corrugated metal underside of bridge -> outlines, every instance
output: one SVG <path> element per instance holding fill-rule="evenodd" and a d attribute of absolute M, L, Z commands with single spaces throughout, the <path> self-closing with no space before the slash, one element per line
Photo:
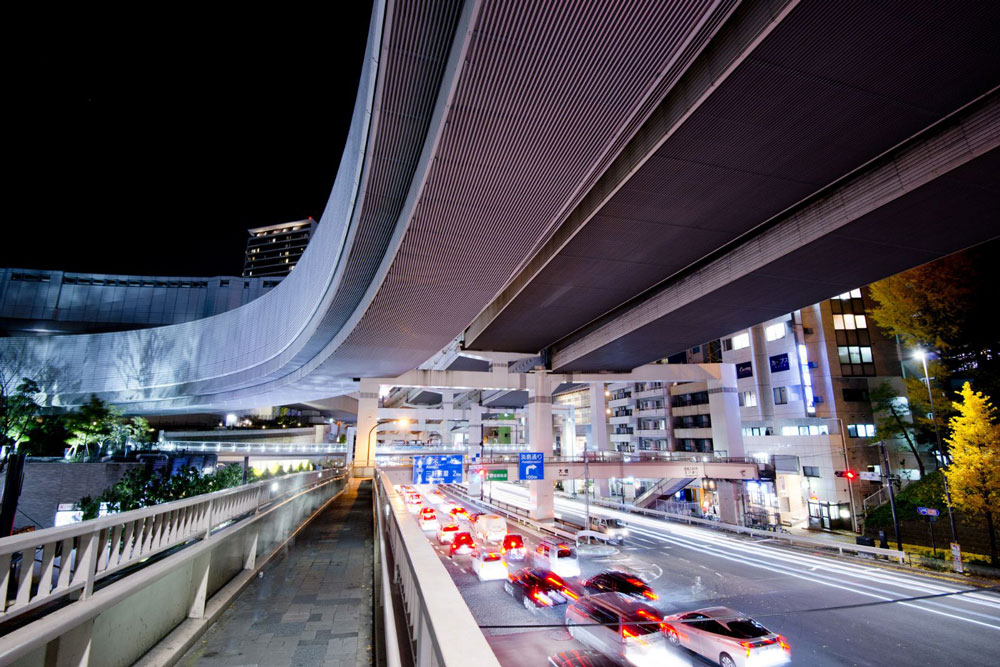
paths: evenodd
<path fill-rule="evenodd" d="M 553 345 L 556 353 L 594 326 L 627 316 L 626 303 L 643 292 L 664 289 L 725 249 L 738 246 L 751 231 L 810 199 L 824 188 L 989 91 L 1000 81 L 1000 62 L 992 46 L 1000 18 L 1000 6 L 995 3 L 857 2 L 800 2 L 757 44 L 746 45 L 748 33 L 764 32 L 773 13 L 758 3 L 743 4 L 662 105 L 658 121 L 663 131 L 637 146 L 634 168 L 575 213 L 584 221 L 550 242 L 528 268 L 467 332 L 466 345 L 475 349 L 538 351 Z M 583 356 L 569 355 L 554 367 L 562 371 L 631 368 L 996 236 L 999 174 L 996 157 L 987 154 L 829 236 L 632 334 L 626 326 L 619 337 Z M 740 47 L 746 53 L 717 88 L 709 89 Z M 691 101 L 701 85 L 707 89 L 703 100 L 692 110 Z"/>

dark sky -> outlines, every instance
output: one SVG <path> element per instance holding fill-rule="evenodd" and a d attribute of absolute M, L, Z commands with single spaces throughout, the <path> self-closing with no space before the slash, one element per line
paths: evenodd
<path fill-rule="evenodd" d="M 241 273 L 247 228 L 321 215 L 334 179 L 352 111 L 370 18 L 370 3 L 361 2 L 352 13 L 207 17 L 198 16 L 59 16 L 58 26 L 38 15 L 17 23 L 16 61 L 8 61 L 7 108 L 16 119 L 7 123 L 7 153 L 6 208 L 0 239 L 0 266 L 92 272 L 206 276 Z"/>

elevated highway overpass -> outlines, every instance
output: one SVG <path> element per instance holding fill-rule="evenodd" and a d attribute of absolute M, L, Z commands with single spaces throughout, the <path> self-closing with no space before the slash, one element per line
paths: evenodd
<path fill-rule="evenodd" d="M 995 3 L 829 3 L 687 0 L 665 9 L 658 3 L 469 2 L 375 3 L 351 127 L 331 196 L 312 242 L 290 276 L 263 297 L 226 313 L 178 325 L 104 334 L 0 340 L 3 368 L 38 380 L 45 406 L 74 406 L 94 394 L 133 413 L 210 410 L 302 402 L 356 390 L 358 378 L 398 376 L 424 362 L 464 330 L 468 347 L 537 353 L 555 370 L 625 370 L 795 307 L 996 236 L 1000 64 L 991 46 L 1000 11 Z"/>

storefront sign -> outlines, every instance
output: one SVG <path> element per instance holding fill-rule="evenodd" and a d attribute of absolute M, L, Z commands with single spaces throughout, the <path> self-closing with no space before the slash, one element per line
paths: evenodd
<path fill-rule="evenodd" d="M 773 373 L 784 371 L 788 371 L 790 369 L 788 354 L 786 353 L 781 354 L 769 357 L 770 367 L 770 371 Z"/>
<path fill-rule="evenodd" d="M 748 378 L 753 376 L 752 362 L 749 361 L 745 362 L 736 364 L 736 375 L 738 379 Z"/>

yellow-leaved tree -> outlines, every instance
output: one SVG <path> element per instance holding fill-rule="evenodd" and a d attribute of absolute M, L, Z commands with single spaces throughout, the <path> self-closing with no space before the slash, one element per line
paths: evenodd
<path fill-rule="evenodd" d="M 996 524 L 1000 517 L 1000 426 L 996 422 L 996 412 L 987 395 L 973 390 L 967 381 L 960 392 L 962 400 L 953 404 L 958 413 L 950 419 L 951 436 L 948 440 L 952 462 L 945 470 L 951 490 L 952 504 L 970 517 L 983 517 L 987 525 L 990 547 L 991 562 L 993 566 L 999 565 L 995 531 Z"/>

